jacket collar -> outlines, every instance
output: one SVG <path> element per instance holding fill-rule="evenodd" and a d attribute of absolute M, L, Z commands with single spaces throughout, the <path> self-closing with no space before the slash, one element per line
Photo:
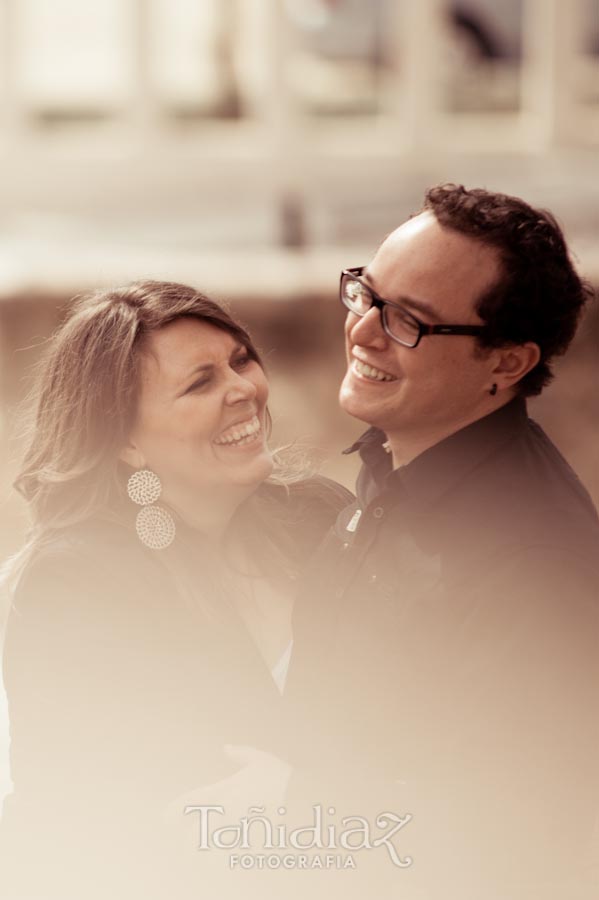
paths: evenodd
<path fill-rule="evenodd" d="M 386 435 L 378 428 L 370 427 L 345 453 L 359 452 L 363 463 L 357 482 L 357 495 L 362 507 L 367 506 L 374 498 L 382 493 L 403 497 L 406 501 L 417 503 L 420 509 L 433 504 L 444 494 L 465 479 L 470 472 L 524 428 L 528 420 L 525 399 L 515 398 L 504 406 L 449 436 L 424 452 L 409 463 L 394 470 L 392 466 L 392 457 L 385 449 Z"/>

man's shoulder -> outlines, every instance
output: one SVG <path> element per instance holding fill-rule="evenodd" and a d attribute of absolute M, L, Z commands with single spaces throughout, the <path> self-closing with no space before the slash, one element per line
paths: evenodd
<path fill-rule="evenodd" d="M 524 426 L 489 459 L 487 466 L 480 474 L 483 484 L 476 485 L 497 505 L 499 510 L 518 511 L 523 518 L 523 525 L 532 520 L 544 530 L 557 528 L 559 532 L 563 532 L 565 523 L 579 523 L 579 527 L 599 535 L 599 521 L 596 509 L 589 493 L 569 463 L 538 423 L 529 418 Z M 487 512 L 492 513 L 492 505 Z"/>
<path fill-rule="evenodd" d="M 540 426 L 529 418 L 508 440 L 498 446 L 439 506 L 434 530 L 438 529 L 444 546 L 454 550 L 459 558 L 500 559 L 516 554 L 548 553 L 568 564 L 578 560 L 595 568 L 599 567 L 599 519 L 591 497 L 570 465 Z"/>

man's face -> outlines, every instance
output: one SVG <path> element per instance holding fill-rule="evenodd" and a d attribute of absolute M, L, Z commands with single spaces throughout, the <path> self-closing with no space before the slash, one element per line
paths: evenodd
<path fill-rule="evenodd" d="M 394 439 L 425 448 L 489 412 L 489 391 L 493 382 L 494 354 L 477 352 L 476 337 L 460 335 L 424 335 L 416 348 L 410 349 L 392 340 L 383 330 L 379 310 L 373 307 L 362 319 L 348 312 L 345 328 L 348 369 L 340 389 L 340 405 L 351 415 L 385 431 L 393 445 Z M 500 264 L 497 252 L 478 241 L 440 225 L 432 213 L 425 212 L 406 222 L 387 238 L 363 274 L 380 297 L 403 305 L 423 322 L 468 325 L 483 322 L 475 311 L 476 302 L 500 277 Z M 361 366 L 360 362 L 384 373 L 391 379 L 379 380 Z"/>

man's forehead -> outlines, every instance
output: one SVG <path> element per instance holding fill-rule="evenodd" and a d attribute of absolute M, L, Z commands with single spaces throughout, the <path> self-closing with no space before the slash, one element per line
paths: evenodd
<path fill-rule="evenodd" d="M 457 309 L 463 307 L 464 312 L 472 308 L 478 297 L 494 284 L 500 275 L 501 265 L 498 251 L 480 240 L 440 224 L 432 212 L 426 211 L 404 222 L 387 237 L 367 267 L 368 274 L 376 291 L 391 301 L 402 296 L 410 296 L 433 304 L 441 315 L 443 309 L 449 304 Z"/>
<path fill-rule="evenodd" d="M 435 215 L 429 210 L 425 210 L 412 215 L 389 232 L 381 242 L 378 249 L 380 249 L 386 244 L 405 234 L 415 234 L 424 230 L 432 224 L 437 222 Z"/>
<path fill-rule="evenodd" d="M 492 254 L 493 248 L 488 247 L 483 241 L 476 237 L 468 235 L 440 223 L 431 210 L 424 210 L 406 220 L 389 233 L 378 249 L 391 248 L 408 241 L 416 246 L 422 243 L 428 247 L 435 245 L 447 249 L 452 247 L 458 250 L 466 249 L 470 250 L 479 248 Z"/>

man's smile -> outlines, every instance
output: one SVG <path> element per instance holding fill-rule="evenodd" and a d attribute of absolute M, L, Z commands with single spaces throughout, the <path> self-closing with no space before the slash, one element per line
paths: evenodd
<path fill-rule="evenodd" d="M 398 379 L 389 373 L 366 363 L 354 357 L 351 364 L 351 369 L 353 373 L 358 375 L 362 379 L 373 382 L 386 382 L 397 381 Z"/>

